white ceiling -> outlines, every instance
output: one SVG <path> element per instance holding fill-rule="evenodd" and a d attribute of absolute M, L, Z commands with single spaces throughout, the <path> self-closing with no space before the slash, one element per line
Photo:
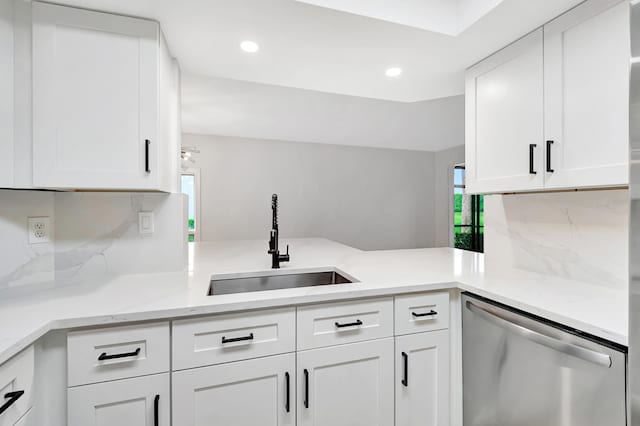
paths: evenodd
<path fill-rule="evenodd" d="M 182 90 L 182 109 L 183 131 L 187 133 L 209 134 L 252 138 L 417 150 L 436 151 L 464 143 L 464 96 L 459 96 L 412 103 L 408 103 L 379 100 L 225 79 L 184 75 Z"/>
<path fill-rule="evenodd" d="M 440 33 L 454 36 L 459 34 L 486 14 L 504 0 L 365 0 L 295 0 L 301 2 L 386 21 Z"/>
<path fill-rule="evenodd" d="M 61 3 L 155 19 L 160 22 L 172 51 L 180 62 L 183 72 L 204 76 L 228 78 L 333 93 L 405 102 L 412 102 L 461 94 L 463 90 L 463 74 L 466 67 L 578 3 L 581 0 L 505 0 L 500 3 L 496 0 L 367 0 L 378 5 L 378 9 L 360 10 L 359 15 L 289 0 L 57 0 Z M 396 21 L 406 23 L 412 9 L 423 3 L 432 5 L 431 10 L 419 7 L 414 14 L 423 18 L 416 26 L 435 26 L 440 19 L 444 25 L 431 31 L 391 22 Z M 440 18 L 425 24 L 428 14 L 437 12 L 444 1 L 455 4 L 459 12 L 440 13 Z M 260 43 L 260 51 L 253 55 L 246 54 L 237 47 L 246 38 Z M 403 67 L 402 77 L 395 79 L 385 77 L 384 70 L 392 66 Z M 457 33 L 456 26 L 462 28 L 478 16 L 482 17 L 455 37 L 441 33 Z M 362 4 L 364 0 L 341 0 L 345 4 Z M 322 2 L 336 4 L 336 0 L 316 0 Z M 362 14 L 376 15 L 377 20 Z M 396 2 L 404 6 L 396 10 Z"/>

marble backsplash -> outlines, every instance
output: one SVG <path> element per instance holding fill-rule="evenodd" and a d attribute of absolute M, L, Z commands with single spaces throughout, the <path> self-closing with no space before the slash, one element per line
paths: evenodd
<path fill-rule="evenodd" d="M 485 196 L 485 267 L 494 269 L 510 267 L 626 290 L 628 283 L 628 254 L 629 198 L 627 189 Z"/>
<path fill-rule="evenodd" d="M 139 193 L 92 193 L 0 190 L 0 293 L 7 294 L 90 280 L 97 280 L 110 276 L 150 272 L 171 272 L 184 270 L 186 266 L 186 240 L 185 197 L 181 194 Z M 27 217 L 48 215 L 51 219 L 52 242 L 44 244 L 28 244 Z M 139 234 L 138 229 L 138 215 L 139 211 L 154 211 L 154 234 Z"/>

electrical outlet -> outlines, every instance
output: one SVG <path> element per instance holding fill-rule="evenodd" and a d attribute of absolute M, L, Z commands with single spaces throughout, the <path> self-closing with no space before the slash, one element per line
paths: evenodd
<path fill-rule="evenodd" d="M 29 244 L 33 244 L 50 243 L 50 217 L 28 217 L 28 238 Z"/>

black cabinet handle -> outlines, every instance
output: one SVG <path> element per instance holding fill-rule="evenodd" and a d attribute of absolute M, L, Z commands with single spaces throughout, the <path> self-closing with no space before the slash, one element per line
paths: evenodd
<path fill-rule="evenodd" d="M 108 355 L 106 352 L 103 352 L 98 358 L 99 361 L 129 357 L 132 357 L 137 356 L 140 354 L 141 348 L 138 347 L 135 351 L 127 353 L 124 353 Z"/>
<path fill-rule="evenodd" d="M 534 150 L 537 146 L 537 144 L 529 144 L 529 173 L 532 174 L 537 174 L 537 173 L 534 169 Z"/>
<path fill-rule="evenodd" d="M 285 384 L 286 392 L 285 409 L 288 414 L 290 411 L 290 376 L 288 372 L 285 372 Z"/>
<path fill-rule="evenodd" d="M 159 403 L 160 395 L 156 395 L 154 399 L 154 426 L 158 426 L 159 424 Z"/>
<path fill-rule="evenodd" d="M 552 140 L 547 140 L 546 143 L 546 171 L 550 173 L 554 173 L 554 169 L 551 166 L 551 147 L 554 143 L 554 141 Z"/>
<path fill-rule="evenodd" d="M 309 409 L 309 373 L 307 369 L 303 369 L 305 383 L 304 388 L 305 388 L 304 395 L 304 404 L 305 408 Z"/>
<path fill-rule="evenodd" d="M 403 370 L 404 368 L 403 378 L 401 382 L 403 386 L 408 387 L 408 355 L 406 352 L 402 352 L 401 354 L 403 358 Z"/>
<path fill-rule="evenodd" d="M 433 310 L 430 310 L 430 312 L 424 313 L 420 313 L 412 312 L 412 316 L 415 317 L 424 317 L 433 316 L 438 314 L 439 313 Z"/>
<path fill-rule="evenodd" d="M 254 337 L 253 333 L 251 333 L 247 336 L 240 337 L 234 338 L 226 338 L 224 335 L 222 338 L 222 344 L 235 342 L 242 341 L 252 340 L 255 338 Z"/>
<path fill-rule="evenodd" d="M 145 170 L 146 174 L 151 172 L 150 167 L 150 160 L 149 156 L 150 152 L 150 144 L 151 144 L 150 140 L 146 139 L 145 142 Z"/>
<path fill-rule="evenodd" d="M 0 414 L 4 413 L 7 409 L 11 406 L 19 399 L 25 394 L 24 390 L 18 390 L 20 391 L 9 392 L 4 395 L 4 399 L 9 399 L 1 406 L 0 407 Z"/>
<path fill-rule="evenodd" d="M 359 319 L 354 322 L 341 324 L 339 322 L 335 322 L 335 327 L 340 328 L 356 326 L 359 326 L 363 324 L 363 322 Z"/>

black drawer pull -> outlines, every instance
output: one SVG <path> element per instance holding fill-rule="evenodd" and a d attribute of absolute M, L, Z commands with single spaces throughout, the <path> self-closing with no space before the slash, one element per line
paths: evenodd
<path fill-rule="evenodd" d="M 99 361 L 129 357 L 134 357 L 139 355 L 141 350 L 142 349 L 138 347 L 135 351 L 127 353 L 124 353 L 108 355 L 106 352 L 103 352 L 98 358 Z"/>
<path fill-rule="evenodd" d="M 423 317 L 434 316 L 438 314 L 439 313 L 433 310 L 430 310 L 430 312 L 424 313 L 420 313 L 412 312 L 412 316 L 415 317 Z"/>
<path fill-rule="evenodd" d="M 154 400 L 154 426 L 158 426 L 159 424 L 159 403 L 160 395 L 156 394 Z"/>
<path fill-rule="evenodd" d="M 290 376 L 288 372 L 285 372 L 285 382 L 286 392 L 285 409 L 288 414 L 290 411 Z"/>
<path fill-rule="evenodd" d="M 359 319 L 354 322 L 341 324 L 339 322 L 335 322 L 335 327 L 340 328 L 348 327 L 359 326 L 363 324 L 363 322 Z"/>
<path fill-rule="evenodd" d="M 25 392 L 22 390 L 19 391 L 9 392 L 4 395 L 4 399 L 8 399 L 0 408 L 0 414 L 4 413 L 7 409 L 11 406 L 19 399 L 23 396 Z"/>
<path fill-rule="evenodd" d="M 303 400 L 304 406 L 304 407 L 308 409 L 309 407 L 309 373 L 307 369 L 304 369 L 303 371 L 305 383 L 304 402 Z"/>
<path fill-rule="evenodd" d="M 222 342 L 223 344 L 228 343 L 243 341 L 251 340 L 255 339 L 253 333 L 251 333 L 247 336 L 240 337 L 234 338 L 226 338 L 224 335 L 222 338 Z"/>
<path fill-rule="evenodd" d="M 404 373 L 401 382 L 403 386 L 408 387 L 408 355 L 406 352 L 402 352 L 401 354 L 403 358 Z"/>
<path fill-rule="evenodd" d="M 554 143 L 554 141 L 552 140 L 547 140 L 546 143 L 546 170 L 549 174 L 554 172 L 554 170 L 551 166 L 551 147 Z"/>
<path fill-rule="evenodd" d="M 146 174 L 151 172 L 150 167 L 150 157 L 149 159 L 150 151 L 150 144 L 151 144 L 150 140 L 146 139 L 145 142 L 145 170 Z"/>
<path fill-rule="evenodd" d="M 537 144 L 529 144 L 529 173 L 532 174 L 537 174 L 537 173 L 534 169 L 534 150 L 537 146 Z"/>

